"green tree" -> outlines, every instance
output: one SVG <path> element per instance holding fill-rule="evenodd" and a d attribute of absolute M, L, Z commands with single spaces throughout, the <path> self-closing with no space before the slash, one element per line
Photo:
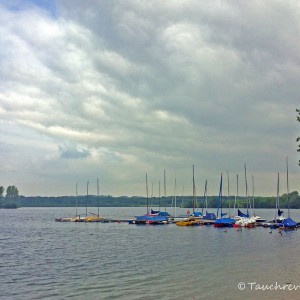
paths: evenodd
<path fill-rule="evenodd" d="M 15 198 L 19 196 L 19 192 L 17 188 L 14 186 L 8 186 L 6 190 L 6 196 L 4 197 L 9 198 Z"/>
<path fill-rule="evenodd" d="M 297 121 L 300 122 L 300 109 L 296 109 L 297 114 L 298 112 Z M 300 145 L 299 143 L 297 151 L 300 152 Z M 298 143 L 300 141 L 300 137 L 298 137 L 297 140 Z M 298 163 L 300 166 L 300 159 Z"/>
<path fill-rule="evenodd" d="M 2 197 L 3 198 L 4 187 L 2 186 L 0 186 L 0 207 L 4 204 L 2 203 L 3 201 Z"/>
<path fill-rule="evenodd" d="M 5 198 L 6 200 L 6 204 L 4 204 L 4 207 L 9 208 L 16 208 L 17 206 L 16 202 L 19 197 L 19 192 L 17 188 L 18 187 L 12 186 L 8 186 L 6 190 L 6 194 Z"/>

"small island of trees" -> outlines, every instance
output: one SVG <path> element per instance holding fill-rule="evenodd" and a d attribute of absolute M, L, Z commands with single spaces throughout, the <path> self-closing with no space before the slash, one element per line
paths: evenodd
<path fill-rule="evenodd" d="M 19 198 L 19 192 L 16 186 L 8 186 L 6 189 L 6 194 L 7 195 L 3 196 L 5 190 L 3 186 L 0 186 L 0 208 L 16 208 L 18 207 L 17 202 Z"/>

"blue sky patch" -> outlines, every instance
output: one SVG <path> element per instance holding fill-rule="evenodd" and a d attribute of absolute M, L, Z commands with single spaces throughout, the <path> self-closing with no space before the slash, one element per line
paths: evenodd
<path fill-rule="evenodd" d="M 19 11 L 28 9 L 33 7 L 37 7 L 43 9 L 49 13 L 52 17 L 57 17 L 56 2 L 55 0 L 0 0 L 0 3 L 9 9 L 15 11 Z"/>

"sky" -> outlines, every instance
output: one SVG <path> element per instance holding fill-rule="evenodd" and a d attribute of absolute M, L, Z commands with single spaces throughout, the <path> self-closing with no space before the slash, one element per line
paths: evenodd
<path fill-rule="evenodd" d="M 205 180 L 208 180 L 208 195 L 218 195 L 221 172 L 224 180 L 223 194 L 235 194 L 239 182 L 239 195 L 246 195 L 244 168 L 246 164 L 248 192 L 260 196 L 276 196 L 278 171 L 280 175 L 280 194 L 287 192 L 286 175 L 286 156 L 288 160 L 290 191 L 300 191 L 299 153 L 296 139 L 300 134 L 300 125 L 296 118 L 296 108 L 300 108 L 300 5 L 297 0 L 249 1 L 203 0 L 172 0 L 168 1 L 122 0 L 56 0 L 0 0 L 0 153 L 1 161 L 0 186 L 15 185 L 23 196 L 51 196 L 74 195 L 77 181 L 79 194 L 85 194 L 88 180 L 91 193 L 96 194 L 97 177 L 100 183 L 100 194 L 118 196 L 146 196 L 146 172 L 148 178 L 149 196 L 164 195 L 164 169 L 166 173 L 166 195 L 192 195 L 192 165 L 195 167 L 196 195 L 203 195 Z"/>

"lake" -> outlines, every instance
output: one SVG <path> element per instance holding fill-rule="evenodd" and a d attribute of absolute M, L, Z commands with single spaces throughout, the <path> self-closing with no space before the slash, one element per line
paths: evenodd
<path fill-rule="evenodd" d="M 210 226 L 180 227 L 173 224 L 157 226 L 146 225 L 141 226 L 124 223 L 63 223 L 54 221 L 56 217 L 66 217 L 74 214 L 74 208 L 21 208 L 9 210 L 0 209 L 0 299 L 183 299 L 300 299 L 300 230 L 285 232 L 281 235 L 275 229 L 271 234 L 269 229 L 259 227 L 238 231 L 234 228 L 224 229 Z M 117 208 L 101 208 L 101 215 L 110 218 L 129 218 L 145 213 L 145 208 Z M 274 210 L 256 210 L 256 214 L 269 218 L 273 218 Z M 300 210 L 291 210 L 291 218 L 300 222 Z M 89 208 L 89 211 L 97 213 L 97 208 Z M 177 213 L 185 213 L 185 209 L 177 209 Z M 85 208 L 79 209 L 84 214 Z"/>

